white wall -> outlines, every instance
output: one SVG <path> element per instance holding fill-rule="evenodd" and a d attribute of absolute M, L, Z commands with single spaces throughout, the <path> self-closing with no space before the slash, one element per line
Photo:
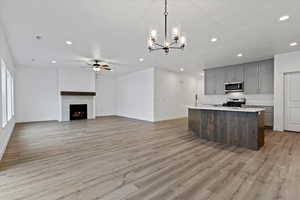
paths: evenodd
<path fill-rule="evenodd" d="M 62 109 L 60 91 L 95 91 L 95 74 L 94 72 L 81 69 L 59 69 L 43 67 L 29 67 L 21 66 L 16 69 L 16 114 L 18 122 L 46 121 L 51 120 L 61 120 L 61 115 Z"/>
<path fill-rule="evenodd" d="M 60 91 L 87 91 L 94 92 L 95 90 L 95 74 L 92 70 L 80 69 L 60 69 L 59 72 L 59 87 Z"/>
<path fill-rule="evenodd" d="M 58 113 L 59 109 L 58 104 L 58 81 L 57 70 L 48 68 L 40 68 L 18 67 L 16 71 L 16 110 L 17 122 L 45 121 L 48 120 L 58 120 Z"/>
<path fill-rule="evenodd" d="M 182 73 L 176 72 L 172 72 L 160 69 L 155 69 L 155 100 L 154 104 L 155 108 L 155 121 L 174 119 L 178 118 L 187 117 L 187 110 L 186 105 L 194 105 L 195 101 L 195 96 L 198 92 L 198 80 L 195 78 Z"/>
<path fill-rule="evenodd" d="M 102 76 L 98 76 L 96 80 L 96 116 L 106 116 L 115 115 L 116 113 L 116 79 L 112 76 L 106 77 Z"/>
<path fill-rule="evenodd" d="M 8 43 L 7 44 L 7 39 L 4 32 L 2 24 L 0 22 L 0 58 L 2 58 L 5 62 L 6 66 L 10 71 L 12 74 L 12 76 L 16 76 L 14 74 L 14 69 L 15 67 L 12 55 L 11 55 Z M 0 126 L 0 160 L 1 160 L 4 153 L 9 140 L 14 128 L 15 124 L 15 117 L 13 117 L 5 127 L 6 128 L 2 128 L 2 126 Z M 0 121 L 2 125 L 2 98 L 0 98 Z M 0 80 L 1 78 L 1 71 L 0 73 Z M 1 80 L 0 82 L 0 89 L 1 87 Z"/>
<path fill-rule="evenodd" d="M 154 69 L 150 68 L 145 70 L 136 72 L 117 78 L 116 86 L 117 102 L 117 115 L 132 118 L 149 121 L 154 121 Z"/>
<path fill-rule="evenodd" d="M 275 55 L 275 61 L 274 59 L 275 64 L 274 77 L 274 130 L 283 131 L 284 129 L 284 73 L 293 72 L 300 72 L 300 52 L 298 51 L 299 52 L 294 52 L 290 53 Z"/>

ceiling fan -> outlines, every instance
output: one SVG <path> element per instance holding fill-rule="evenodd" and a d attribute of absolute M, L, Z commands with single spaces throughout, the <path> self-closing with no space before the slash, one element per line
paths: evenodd
<path fill-rule="evenodd" d="M 86 63 L 92 67 L 88 67 L 94 70 L 96 72 L 98 72 L 102 70 L 110 71 L 113 69 L 109 66 L 108 62 L 106 62 L 103 60 L 93 59 L 89 62 Z"/>

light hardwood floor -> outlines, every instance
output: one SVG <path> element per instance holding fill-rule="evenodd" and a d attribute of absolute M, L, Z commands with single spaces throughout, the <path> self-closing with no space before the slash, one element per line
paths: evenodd
<path fill-rule="evenodd" d="M 263 199 L 264 200 L 278 199 L 296 200 L 300 199 L 300 134 L 266 131 L 266 145 L 259 151 L 255 151 L 204 141 L 192 135 L 187 129 L 187 120 L 177 120 L 158 123 L 151 123 L 118 117 L 106 117 L 95 120 L 67 122 L 63 123 L 49 122 L 21 124 L 17 125 L 8 147 L 4 160 L 0 162 L 0 200 L 30 200 L 119 200 L 123 199 L 132 200 L 205 200 L 209 199 L 216 200 L 230 199 L 241 200 Z"/>

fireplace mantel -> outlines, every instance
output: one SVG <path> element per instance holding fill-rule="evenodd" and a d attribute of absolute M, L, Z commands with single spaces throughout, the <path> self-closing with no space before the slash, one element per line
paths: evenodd
<path fill-rule="evenodd" d="M 96 96 L 96 92 L 87 92 L 71 91 L 62 91 L 59 93 L 63 96 Z"/>

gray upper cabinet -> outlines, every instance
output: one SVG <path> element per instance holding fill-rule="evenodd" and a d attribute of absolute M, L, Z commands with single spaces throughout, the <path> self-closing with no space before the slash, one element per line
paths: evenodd
<path fill-rule="evenodd" d="M 225 67 L 225 81 L 226 83 L 235 82 L 243 82 L 244 80 L 244 66 L 242 65 L 235 65 L 233 66 Z"/>
<path fill-rule="evenodd" d="M 273 59 L 269 59 L 271 60 L 266 60 L 258 62 L 245 64 L 245 72 L 244 70 L 245 76 L 245 80 L 244 85 L 246 94 L 271 94 L 273 93 L 274 81 L 274 63 Z"/>
<path fill-rule="evenodd" d="M 245 78 L 244 85 L 244 90 L 246 94 L 257 94 L 259 91 L 259 80 L 258 82 L 259 74 L 259 63 L 257 62 L 253 63 L 249 63 L 245 64 L 244 71 Z"/>
<path fill-rule="evenodd" d="M 216 92 L 214 92 L 218 95 L 223 95 L 226 93 L 224 92 L 225 86 L 224 87 L 225 79 L 225 73 L 224 68 L 220 68 L 220 69 L 215 70 L 215 81 L 216 87 L 215 85 Z"/>
<path fill-rule="evenodd" d="M 221 69 L 213 69 L 205 70 L 205 94 L 208 95 L 221 95 L 225 94 L 224 89 L 224 77 L 225 77 L 223 68 L 219 68 Z"/>
<path fill-rule="evenodd" d="M 273 59 L 269 60 L 268 60 L 260 62 L 259 67 L 259 93 L 266 94 L 273 94 L 274 90 L 274 63 Z"/>
<path fill-rule="evenodd" d="M 205 70 L 205 95 L 214 95 L 216 94 L 221 95 L 225 94 L 224 91 L 224 83 L 237 82 L 244 82 L 244 90 L 246 94 L 273 94 L 274 86 L 274 59 L 265 60 L 256 62 L 237 65 L 217 68 Z"/>
<path fill-rule="evenodd" d="M 216 83 L 215 85 L 216 75 L 215 70 L 205 70 L 205 94 L 207 95 L 211 95 L 216 94 Z"/>

